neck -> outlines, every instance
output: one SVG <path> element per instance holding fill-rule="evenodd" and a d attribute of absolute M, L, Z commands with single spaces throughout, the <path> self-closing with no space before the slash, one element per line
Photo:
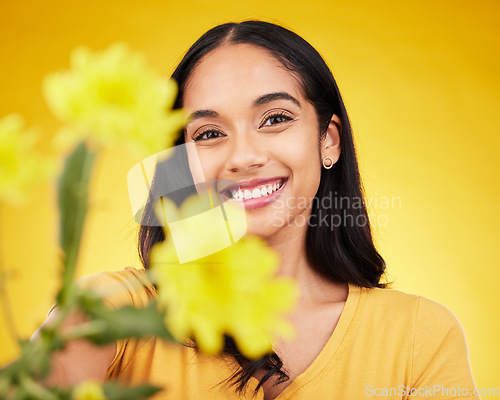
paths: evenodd
<path fill-rule="evenodd" d="M 321 303 L 345 300 L 347 289 L 347 284 L 327 279 L 318 273 L 308 261 L 306 255 L 306 237 L 307 225 L 301 226 L 292 224 L 285 227 L 277 234 L 272 237 L 266 239 L 269 246 L 273 248 L 280 255 L 281 263 L 276 275 L 291 277 L 296 281 L 300 291 L 299 303 Z"/>

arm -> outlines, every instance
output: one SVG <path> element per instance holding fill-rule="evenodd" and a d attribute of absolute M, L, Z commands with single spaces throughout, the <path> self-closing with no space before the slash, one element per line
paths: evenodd
<path fill-rule="evenodd" d="M 116 351 L 116 343 L 105 346 L 98 346 L 86 340 L 81 339 L 77 339 L 68 342 L 65 348 L 53 356 L 51 363 L 51 370 L 50 375 L 46 378 L 45 383 L 49 385 L 55 385 L 62 386 L 71 385 L 88 380 L 97 380 L 101 382 L 104 380 L 107 370 L 114 358 Z M 64 332 L 69 332 L 75 327 L 85 322 L 85 317 L 81 314 L 76 313 L 69 316 L 62 327 Z M 56 307 L 49 315 L 47 319 L 33 335 L 30 339 L 33 341 L 38 339 L 40 330 L 44 327 L 52 325 L 57 318 L 58 309 Z"/>
<path fill-rule="evenodd" d="M 68 385 L 91 379 L 103 381 L 117 351 L 117 343 L 101 347 L 85 340 L 74 340 L 68 344 L 64 350 L 53 357 L 51 373 L 46 382 L 50 384 L 61 385 Z M 79 287 L 89 289 L 96 293 L 110 309 L 117 309 L 129 305 L 136 307 L 145 307 L 154 296 L 154 288 L 147 278 L 143 270 L 128 269 L 120 271 L 103 272 L 78 279 L 76 283 Z M 86 321 L 85 317 L 81 314 L 73 314 L 65 322 L 63 328 L 69 331 Z M 49 314 L 48 318 L 33 336 L 31 340 L 36 340 L 42 327 L 49 326 L 57 320 L 58 307 L 56 307 Z"/>

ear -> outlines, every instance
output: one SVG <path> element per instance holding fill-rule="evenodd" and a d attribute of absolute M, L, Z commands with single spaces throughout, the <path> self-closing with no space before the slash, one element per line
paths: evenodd
<path fill-rule="evenodd" d="M 341 133 L 342 127 L 340 118 L 334 114 L 331 119 L 325 135 L 320 144 L 321 146 L 320 153 L 321 151 L 321 159 L 328 156 L 332 159 L 333 165 L 337 162 L 340 156 L 341 148 Z"/>

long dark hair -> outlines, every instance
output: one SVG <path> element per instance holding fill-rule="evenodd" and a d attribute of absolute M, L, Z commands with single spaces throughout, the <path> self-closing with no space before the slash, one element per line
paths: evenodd
<path fill-rule="evenodd" d="M 216 48 L 224 44 L 252 44 L 271 52 L 283 65 L 300 78 L 303 93 L 315 108 L 322 138 L 334 113 L 341 118 L 341 156 L 330 170 L 322 169 L 320 184 L 311 212 L 311 218 L 322 218 L 333 223 L 308 224 L 306 239 L 306 253 L 309 263 L 322 275 L 331 280 L 351 283 L 363 287 L 386 287 L 381 278 L 385 270 L 385 262 L 374 246 L 356 155 L 349 119 L 341 95 L 331 71 L 319 53 L 305 40 L 290 30 L 268 22 L 251 20 L 238 23 L 227 23 L 214 27 L 201 36 L 186 53 L 172 75 L 180 86 L 174 108 L 182 108 L 184 90 L 190 75 L 203 57 Z M 289 379 L 278 356 L 274 353 L 255 361 L 246 359 L 238 350 L 233 339 L 226 335 L 225 352 L 233 355 L 242 368 L 230 378 L 238 392 L 243 392 L 253 374 L 260 371 L 265 372 L 254 393 L 273 375 L 278 383 Z M 143 223 L 139 232 L 139 254 L 146 269 L 149 265 L 149 254 L 153 245 L 165 239 L 162 228 Z M 176 145 L 184 143 L 184 135 L 181 131 Z M 321 199 L 330 198 L 328 206 Z M 346 209 L 345 202 L 349 203 Z"/>

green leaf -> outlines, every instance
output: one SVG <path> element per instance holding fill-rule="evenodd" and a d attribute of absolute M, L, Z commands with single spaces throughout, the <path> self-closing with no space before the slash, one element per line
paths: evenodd
<path fill-rule="evenodd" d="M 95 154 L 88 151 L 84 142 L 82 142 L 75 149 L 66 159 L 63 172 L 58 181 L 58 204 L 60 215 L 60 244 L 64 253 L 63 270 L 63 283 L 57 298 L 58 303 L 62 305 L 66 304 L 69 295 L 71 282 L 72 283 L 82 235 L 84 223 L 88 206 L 88 187 L 93 164 L 95 158 Z"/>
<path fill-rule="evenodd" d="M 165 325 L 165 312 L 159 308 L 157 302 L 153 301 L 143 308 L 137 308 L 130 306 L 126 306 L 116 310 L 109 309 L 102 301 L 102 300 L 91 292 L 86 291 L 81 293 L 78 297 L 79 308 L 92 319 L 87 323 L 83 324 L 74 330 L 72 334 L 87 338 L 87 339 L 99 345 L 110 343 L 120 339 L 131 338 L 129 337 L 139 338 L 151 336 L 156 336 L 166 340 L 174 340 Z"/>
<path fill-rule="evenodd" d="M 122 386 L 115 383 L 107 383 L 103 385 L 103 390 L 107 400 L 138 400 L 145 399 L 152 396 L 162 390 L 162 388 L 150 385 L 128 386 Z"/>
<path fill-rule="evenodd" d="M 34 381 L 33 379 L 28 376 L 24 374 L 20 376 L 19 383 L 19 392 L 16 392 L 16 395 L 19 395 L 21 399 L 40 400 L 60 400 L 61 398 L 56 388 L 52 388 L 46 387 L 39 383 Z"/>

